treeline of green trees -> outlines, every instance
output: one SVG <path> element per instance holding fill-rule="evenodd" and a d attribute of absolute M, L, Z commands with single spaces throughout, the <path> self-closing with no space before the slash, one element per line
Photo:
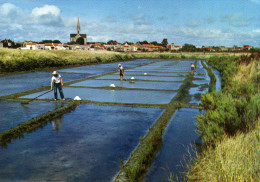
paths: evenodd
<path fill-rule="evenodd" d="M 222 92 L 212 92 L 202 96 L 201 100 L 201 104 L 206 110 L 205 114 L 197 116 L 197 121 L 198 133 L 201 137 L 205 144 L 205 146 L 213 146 L 218 141 L 222 140 L 224 135 L 231 136 L 235 135 L 238 131 L 241 132 L 247 132 L 251 129 L 255 127 L 256 122 L 255 122 L 260 115 L 260 97 L 258 88 L 260 79 L 259 71 L 256 75 L 255 72 L 250 79 L 250 81 L 242 82 L 238 81 L 234 81 L 234 77 L 238 72 L 240 64 L 252 64 L 254 61 L 259 63 L 260 56 L 260 52 L 251 54 L 251 55 L 249 56 L 242 56 L 238 58 L 234 56 L 232 57 L 227 56 L 225 57 L 218 57 L 216 56 L 209 58 L 208 63 L 221 72 L 222 80 Z M 246 77 L 247 75 L 243 75 Z"/>
<path fill-rule="evenodd" d="M 43 40 L 37 43 L 39 43 L 39 44 L 52 43 L 61 43 L 61 41 L 59 40 Z"/>

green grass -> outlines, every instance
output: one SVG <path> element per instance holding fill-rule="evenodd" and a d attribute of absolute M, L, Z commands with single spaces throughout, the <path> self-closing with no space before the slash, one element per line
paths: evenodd
<path fill-rule="evenodd" d="M 38 70 L 54 68 L 69 67 L 84 65 L 96 64 L 105 63 L 124 61 L 135 59 L 133 55 L 129 54 L 125 54 L 106 51 L 71 51 L 67 50 L 61 51 L 39 50 L 28 50 L 6 49 L 0 49 L 0 72 L 16 72 Z"/>
<path fill-rule="evenodd" d="M 189 181 L 197 181 L 206 182 L 210 181 L 214 182 L 223 181 L 259 181 L 260 177 L 260 124 L 258 123 L 257 127 L 248 133 L 237 133 L 235 137 L 231 137 L 225 136 L 221 142 L 218 142 L 214 148 L 210 147 L 207 151 L 197 154 L 197 159 L 194 160 L 191 168 L 187 174 Z"/>

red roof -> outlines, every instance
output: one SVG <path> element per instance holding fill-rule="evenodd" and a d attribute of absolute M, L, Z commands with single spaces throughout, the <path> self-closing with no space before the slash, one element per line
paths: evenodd
<path fill-rule="evenodd" d="M 48 46 L 52 46 L 52 43 L 46 43 L 43 45 Z"/>
<path fill-rule="evenodd" d="M 31 41 L 26 41 L 26 45 L 36 45 L 36 43 Z"/>

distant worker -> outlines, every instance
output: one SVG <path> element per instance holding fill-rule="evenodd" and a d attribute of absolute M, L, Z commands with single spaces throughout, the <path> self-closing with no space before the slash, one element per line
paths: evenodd
<path fill-rule="evenodd" d="M 51 92 L 53 89 L 53 84 L 54 86 L 54 101 L 58 100 L 57 99 L 57 89 L 59 90 L 60 96 L 62 100 L 66 100 L 64 98 L 63 89 L 62 91 L 63 83 L 63 79 L 60 74 L 59 75 L 57 71 L 53 71 L 52 75 L 53 75 L 52 79 L 51 80 Z"/>
<path fill-rule="evenodd" d="M 123 80 L 124 70 L 121 64 L 118 64 L 118 72 L 120 72 L 120 78 L 118 79 Z"/>
<path fill-rule="evenodd" d="M 195 67 L 195 66 L 192 62 L 191 64 L 191 74 L 194 75 Z"/>

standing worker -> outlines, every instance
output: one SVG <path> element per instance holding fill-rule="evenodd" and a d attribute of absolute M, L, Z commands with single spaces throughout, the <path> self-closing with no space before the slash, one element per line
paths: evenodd
<path fill-rule="evenodd" d="M 57 89 L 59 90 L 60 96 L 62 100 L 66 100 L 64 98 L 63 90 L 62 89 L 63 83 L 63 79 L 60 74 L 59 75 L 57 71 L 53 71 L 52 75 L 53 75 L 52 79 L 51 80 L 51 92 L 53 89 L 53 84 L 54 86 L 54 101 L 58 100 L 57 99 Z"/>
<path fill-rule="evenodd" d="M 195 67 L 195 66 L 192 62 L 191 64 L 191 75 L 194 75 Z"/>
<path fill-rule="evenodd" d="M 118 64 L 118 72 L 120 72 L 120 78 L 118 79 L 123 80 L 124 70 L 121 64 Z"/>

